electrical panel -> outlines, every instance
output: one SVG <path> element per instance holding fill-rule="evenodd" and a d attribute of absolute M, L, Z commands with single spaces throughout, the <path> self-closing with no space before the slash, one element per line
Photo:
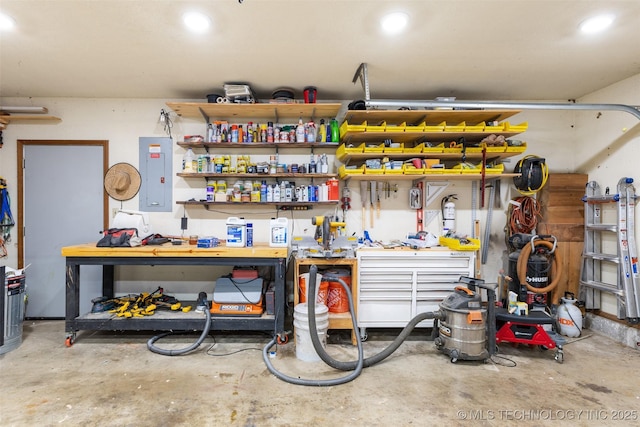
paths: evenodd
<path fill-rule="evenodd" d="M 149 212 L 172 212 L 172 139 L 165 137 L 139 137 L 139 151 L 141 182 L 139 201 L 139 210 Z"/>

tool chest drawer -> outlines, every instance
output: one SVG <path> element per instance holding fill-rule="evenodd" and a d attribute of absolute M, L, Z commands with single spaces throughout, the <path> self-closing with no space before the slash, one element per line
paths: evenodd
<path fill-rule="evenodd" d="M 405 326 L 415 315 L 424 312 L 437 310 L 440 304 L 458 284 L 460 276 L 473 276 L 474 270 L 475 253 L 466 251 L 452 251 L 447 249 L 411 250 L 392 250 L 360 249 L 357 254 L 358 262 L 358 290 L 357 294 L 358 314 L 358 321 L 362 336 L 366 327 L 387 327 L 400 328 Z M 426 320 L 417 325 L 421 327 L 432 327 L 433 320 Z"/>

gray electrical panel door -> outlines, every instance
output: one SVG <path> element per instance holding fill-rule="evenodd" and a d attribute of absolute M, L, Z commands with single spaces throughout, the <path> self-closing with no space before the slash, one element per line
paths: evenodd
<path fill-rule="evenodd" d="M 153 212 L 172 212 L 172 138 L 148 137 L 139 137 L 139 151 L 141 182 L 139 201 L 139 208 L 142 211 Z"/>

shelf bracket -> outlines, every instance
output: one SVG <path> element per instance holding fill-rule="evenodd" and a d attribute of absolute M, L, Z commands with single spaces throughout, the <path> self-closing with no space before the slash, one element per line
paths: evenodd
<path fill-rule="evenodd" d="M 365 101 L 370 101 L 370 93 L 368 77 L 367 63 L 361 63 L 358 68 L 351 82 L 355 84 L 358 79 L 360 79 L 362 87 L 365 93 Z"/>
<path fill-rule="evenodd" d="M 210 120 L 210 118 L 203 109 L 199 107 L 198 109 L 203 118 L 204 118 L 205 122 L 206 123 L 208 124 Z"/>

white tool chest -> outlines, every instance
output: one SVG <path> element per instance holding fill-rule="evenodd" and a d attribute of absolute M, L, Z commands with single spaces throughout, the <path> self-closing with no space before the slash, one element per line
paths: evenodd
<path fill-rule="evenodd" d="M 357 250 L 358 268 L 358 281 L 357 304 L 358 324 L 362 338 L 366 338 L 366 327 L 379 327 L 402 328 L 418 313 L 438 310 L 440 304 L 459 284 L 460 276 L 474 277 L 475 251 L 454 251 L 444 248 L 423 250 L 396 250 L 362 249 Z M 431 327 L 434 320 L 426 320 L 417 325 L 421 327 Z"/>

